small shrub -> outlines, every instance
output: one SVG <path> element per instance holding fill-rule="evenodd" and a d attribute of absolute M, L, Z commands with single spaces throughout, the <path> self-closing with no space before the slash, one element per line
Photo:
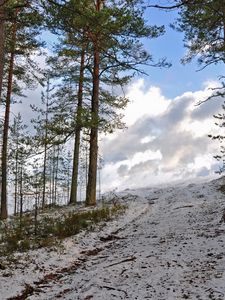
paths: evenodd
<path fill-rule="evenodd" d="M 18 242 L 18 250 L 22 251 L 20 252 L 25 252 L 29 250 L 31 248 L 31 244 L 29 239 L 25 239 Z"/>
<path fill-rule="evenodd" d="M 52 236 L 48 237 L 39 239 L 36 239 L 36 246 L 37 244 L 39 248 L 46 247 L 50 247 L 55 246 L 56 242 L 55 238 Z"/>
<path fill-rule="evenodd" d="M 0 233 L 2 241 L 0 244 L 0 255 L 9 255 L 16 251 L 27 251 L 30 249 L 44 247 L 50 247 L 57 244 L 57 239 L 61 239 L 75 235 L 82 230 L 87 229 L 91 230 L 100 222 L 105 222 L 109 220 L 114 216 L 125 211 L 125 206 L 119 204 L 115 204 L 110 207 L 105 205 L 100 208 L 81 212 L 70 212 L 67 214 L 61 215 L 60 218 L 51 217 L 47 216 L 39 220 L 36 226 L 37 231 L 35 233 L 35 223 L 32 215 L 24 215 L 23 219 L 17 218 L 13 219 L 8 225 L 8 222 L 5 226 L 1 226 Z"/>
<path fill-rule="evenodd" d="M 10 253 L 15 251 L 18 250 L 18 238 L 16 234 L 9 234 L 11 235 L 7 235 L 6 240 L 4 247 L 6 249 L 4 249 L 6 253 L 8 252 Z"/>
<path fill-rule="evenodd" d="M 110 208 L 106 206 L 104 206 L 100 209 L 92 211 L 92 219 L 94 223 L 97 223 L 101 221 L 106 221 L 110 220 Z"/>
<path fill-rule="evenodd" d="M 117 215 L 125 212 L 125 211 L 127 207 L 125 205 L 117 204 L 115 205 L 111 208 L 111 214 L 113 215 Z"/>
<path fill-rule="evenodd" d="M 40 223 L 39 221 L 38 228 L 38 235 L 42 237 L 43 238 L 45 238 L 52 234 L 53 236 L 55 231 L 54 226 L 55 220 L 49 217 L 45 217 Z"/>
<path fill-rule="evenodd" d="M 57 209 L 62 207 L 56 203 L 49 203 L 51 204 L 46 204 L 44 208 L 47 209 Z"/>

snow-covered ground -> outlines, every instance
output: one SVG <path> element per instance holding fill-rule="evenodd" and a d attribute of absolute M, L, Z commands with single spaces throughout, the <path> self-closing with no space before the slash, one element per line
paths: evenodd
<path fill-rule="evenodd" d="M 64 247 L 53 251 L 41 249 L 21 255 L 20 262 L 13 267 L 0 270 L 0 300 L 11 299 L 47 300 L 62 299 L 78 300 L 145 299 L 164 300 L 187 299 L 209 299 L 220 300 L 225 299 L 225 222 L 220 222 L 225 206 L 225 195 L 218 191 L 218 187 L 223 184 L 224 178 L 206 183 L 181 184 L 162 188 L 150 188 L 135 190 L 127 190 L 119 194 L 122 202 L 128 203 L 129 207 L 124 215 L 110 222 L 105 227 L 98 227 L 94 232 L 83 232 L 75 237 L 64 240 Z"/>

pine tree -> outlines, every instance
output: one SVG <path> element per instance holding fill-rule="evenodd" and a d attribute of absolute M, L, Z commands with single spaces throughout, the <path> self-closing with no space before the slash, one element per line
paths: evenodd
<path fill-rule="evenodd" d="M 5 10 L 4 6 L 6 1 L 4 0 L 0 0 L 0 104 L 1 104 L 2 86 L 3 82 L 4 66 L 4 58 L 5 50 L 4 52 L 5 44 Z"/>
<path fill-rule="evenodd" d="M 92 101 L 91 111 L 92 113 L 92 123 L 90 137 L 90 150 L 89 161 L 88 180 L 86 200 L 86 205 L 96 205 L 96 199 L 97 172 L 98 150 L 99 113 L 100 95 L 100 86 L 101 78 L 104 74 L 117 71 L 117 75 L 121 72 L 131 70 L 138 71 L 138 65 L 150 62 L 151 58 L 142 47 L 138 40 L 143 37 L 155 37 L 162 33 L 162 28 L 152 28 L 148 27 L 144 24 L 143 11 L 134 6 L 141 1 L 131 1 L 132 3 L 125 1 L 121 1 L 109 3 L 104 1 L 98 0 L 96 4 L 92 17 L 95 22 L 96 26 L 92 23 L 87 34 L 93 46 L 93 65 L 92 74 L 93 78 Z"/>
<path fill-rule="evenodd" d="M 32 110 L 38 114 L 37 119 L 34 118 L 30 121 L 33 125 L 36 132 L 33 138 L 34 143 L 33 144 L 36 149 L 43 155 L 43 160 L 42 167 L 43 165 L 42 180 L 42 209 L 44 209 L 46 202 L 46 192 L 47 170 L 48 149 L 52 144 L 52 136 L 49 127 L 52 103 L 51 102 L 51 92 L 55 89 L 50 84 L 50 77 L 48 73 L 45 77 L 46 77 L 46 88 L 45 92 L 42 92 L 42 104 L 44 107 L 39 108 L 34 105 L 31 105 Z"/>
<path fill-rule="evenodd" d="M 33 68 L 32 72 L 29 67 L 27 70 L 26 66 L 22 66 L 15 63 L 18 57 L 23 57 L 26 62 L 34 67 L 30 58 L 32 54 L 41 44 L 35 39 L 38 32 L 37 27 L 40 25 L 41 19 L 37 10 L 32 5 L 28 6 L 26 1 L 7 1 L 7 7 L 3 6 L 7 12 L 7 24 L 3 24 L 8 27 L 4 30 L 8 32 L 5 42 L 5 53 L 4 66 L 6 70 L 7 81 L 5 95 L 5 109 L 3 129 L 2 147 L 1 160 L 2 158 L 1 175 L 1 219 L 7 218 L 7 172 L 8 140 L 10 117 L 10 111 L 12 100 L 12 94 L 15 93 L 20 94 L 20 90 L 19 86 L 14 79 L 17 78 L 18 82 L 24 81 L 28 86 L 32 86 L 32 82 L 30 74 L 35 72 Z"/>
<path fill-rule="evenodd" d="M 201 0 L 197 1 L 193 0 L 175 0 L 171 2 L 167 1 L 168 6 L 152 5 L 150 6 L 166 9 L 180 8 L 178 12 L 179 16 L 176 21 L 172 26 L 174 28 L 185 33 L 184 42 L 188 51 L 187 55 L 182 60 L 183 64 L 189 62 L 196 56 L 199 64 L 202 68 L 204 68 L 212 64 L 223 63 L 225 62 L 225 5 L 224 1 L 216 0 Z"/>
<path fill-rule="evenodd" d="M 66 152 L 66 156 L 65 154 L 61 157 L 61 172 L 60 170 L 61 177 L 61 184 L 63 196 L 63 203 L 67 204 L 70 203 L 70 197 L 71 181 L 72 175 L 71 177 L 72 171 L 72 161 L 73 159 L 72 154 L 70 150 L 67 150 Z M 65 149 L 64 152 L 65 153 Z"/>
<path fill-rule="evenodd" d="M 18 9 L 16 9 L 15 14 L 15 18 L 14 22 L 12 26 L 12 30 L 11 35 L 12 35 L 11 44 L 8 76 L 7 85 L 6 104 L 4 120 L 3 135 L 2 150 L 2 154 L 1 158 L 2 160 L 1 173 L 2 171 L 1 178 L 1 219 L 6 219 L 8 215 L 7 210 L 7 156 L 8 138 L 9 124 L 10 110 L 11 96 L 12 92 L 13 76 L 14 65 L 15 53 L 16 41 L 17 25 Z"/>
<path fill-rule="evenodd" d="M 71 184 L 70 199 L 69 204 L 76 204 L 77 200 L 77 187 L 78 177 L 79 161 L 80 149 L 81 131 L 85 121 L 84 116 L 88 113 L 84 107 L 85 98 L 87 98 L 88 90 L 87 86 L 90 79 L 87 77 L 87 62 L 85 56 L 87 49 L 86 42 L 82 36 L 74 37 L 67 33 L 66 37 L 62 39 L 60 44 L 56 47 L 57 56 L 52 60 L 54 73 L 57 68 L 56 76 L 61 78 L 63 83 L 62 86 L 63 90 L 67 89 L 71 94 L 66 93 L 67 97 L 67 110 L 72 103 L 71 111 L 70 109 L 71 116 L 67 116 L 67 123 L 70 123 L 71 131 L 74 137 L 73 166 Z M 68 122 L 69 118 L 72 121 Z M 66 98 L 64 94 L 64 99 Z"/>
<path fill-rule="evenodd" d="M 142 1 L 106 1 L 98 0 L 94 2 L 90 0 L 84 1 L 69 1 L 65 3 L 57 3 L 54 7 L 49 5 L 48 10 L 50 13 L 50 25 L 53 32 L 58 33 L 66 32 L 74 40 L 76 45 L 80 46 L 78 39 L 85 40 L 88 47 L 86 54 L 88 61 L 86 68 L 91 74 L 92 87 L 91 88 L 91 105 L 90 107 L 91 117 L 89 121 L 90 131 L 89 164 L 86 200 L 86 205 L 94 205 L 96 201 L 97 168 L 98 152 L 98 135 L 100 127 L 101 84 L 111 86 L 108 79 L 113 73 L 116 80 L 112 83 L 120 85 L 123 82 L 128 81 L 129 76 L 125 76 L 126 80 L 122 76 L 125 72 L 132 71 L 132 74 L 139 72 L 139 66 L 145 64 L 164 65 L 164 61 L 155 64 L 152 60 L 152 57 L 144 50 L 140 40 L 145 37 L 156 37 L 163 33 L 163 27 L 152 27 L 146 26 L 143 18 L 144 10 L 141 6 Z"/>
<path fill-rule="evenodd" d="M 76 204 L 77 202 L 77 192 L 78 180 L 79 160 L 80 142 L 81 136 L 80 138 L 81 132 L 82 124 L 82 120 L 83 98 L 83 93 L 84 77 L 85 51 L 84 48 L 81 52 L 81 56 L 80 67 L 78 88 L 77 103 L 77 110 L 75 118 L 76 118 L 75 133 L 74 149 L 73 160 L 73 167 L 71 183 L 70 202 L 70 204 Z"/>
<path fill-rule="evenodd" d="M 28 149 L 27 144 L 27 140 L 28 136 L 26 131 L 25 130 L 27 129 L 27 125 L 23 124 L 22 118 L 20 113 L 16 116 L 15 116 L 12 124 L 10 127 L 10 132 L 9 153 L 9 169 L 12 174 L 14 178 L 13 180 L 14 184 L 14 214 L 16 214 L 18 210 L 18 201 L 19 173 L 19 165 L 22 165 L 24 162 L 24 158 L 25 152 L 29 152 Z"/>

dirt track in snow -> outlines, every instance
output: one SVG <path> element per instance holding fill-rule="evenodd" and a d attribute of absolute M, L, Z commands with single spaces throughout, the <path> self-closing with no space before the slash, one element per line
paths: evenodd
<path fill-rule="evenodd" d="M 79 236 L 79 240 L 74 247 L 79 243 L 82 250 L 71 262 L 64 261 L 65 268 L 56 269 L 44 275 L 42 280 L 38 280 L 26 286 L 30 300 L 36 299 L 40 300 L 61 299 L 82 300 L 141 299 L 167 300 L 184 299 L 211 299 L 220 300 L 225 299 L 225 223 L 220 223 L 225 196 L 218 192 L 215 183 L 204 184 L 170 187 L 159 189 L 128 190 L 119 196 L 129 194 L 128 198 L 134 200 L 127 200 L 130 204 L 127 214 L 108 224 L 103 230 Z M 25 297 L 13 299 L 27 299 Z"/>

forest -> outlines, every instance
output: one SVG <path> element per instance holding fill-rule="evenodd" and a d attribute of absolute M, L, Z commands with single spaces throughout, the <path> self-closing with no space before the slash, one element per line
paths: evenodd
<path fill-rule="evenodd" d="M 168 34 L 164 19 L 154 22 L 157 12 L 166 12 L 171 20 L 169 26 L 171 30 L 182 33 L 185 55 L 179 58 L 184 69 L 194 61 L 200 73 L 212 66 L 216 69 L 225 63 L 225 0 L 0 0 L 0 213 L 0 297 L 4 300 L 47 299 L 141 299 L 163 300 L 172 299 L 224 299 L 225 242 L 224 177 L 203 183 L 196 176 L 192 183 L 188 182 L 155 186 L 150 182 L 143 182 L 143 187 L 138 189 L 128 188 L 121 191 L 102 192 L 102 171 L 106 158 L 101 154 L 101 138 L 121 131 L 125 139 L 127 127 L 124 117 L 124 112 L 131 102 L 126 89 L 137 78 L 150 75 L 153 68 L 162 71 L 172 66 L 166 47 L 159 52 L 165 54 L 160 59 L 151 44 Z M 217 173 L 221 174 L 225 171 L 224 148 L 225 105 L 223 100 L 225 92 L 224 76 L 218 72 L 218 76 L 207 97 L 197 103 L 197 107 L 219 100 L 222 105 L 219 113 L 212 109 L 212 118 L 218 131 L 207 132 L 207 139 L 218 146 L 212 158 L 217 162 Z M 190 135 L 184 128 L 176 138 L 169 137 L 165 141 L 165 150 L 175 161 L 184 160 L 184 167 L 191 163 L 185 156 L 192 156 L 187 140 Z M 185 111 L 193 100 L 187 92 L 169 102 L 179 104 L 173 107 L 158 91 L 160 103 L 164 103 L 170 119 L 177 125 L 176 120 L 182 121 Z M 197 136 L 199 128 L 205 126 L 203 115 L 207 109 L 199 112 L 188 111 L 188 117 L 195 114 L 201 123 L 193 126 Z M 161 114 L 161 118 L 151 118 L 145 131 L 153 124 L 156 132 L 162 131 L 160 125 L 165 115 Z M 143 149 L 148 146 L 151 155 L 151 136 L 143 135 L 139 140 Z M 201 135 L 199 139 L 193 138 L 194 150 L 199 147 L 206 148 Z M 151 160 L 143 160 L 140 165 L 148 171 L 153 165 Z M 180 142 L 184 146 L 177 151 L 183 154 L 177 158 L 174 150 Z M 120 165 L 118 169 L 122 175 L 126 165 Z M 128 142 L 135 145 L 138 141 L 127 138 Z M 168 142 L 169 138 L 177 143 L 172 147 Z M 169 123 L 167 119 L 163 126 L 169 129 Z M 164 156 L 156 147 L 155 154 Z M 207 170 L 203 155 L 203 171 Z M 194 125 L 187 121 L 185 126 Z M 168 162 L 168 169 L 174 166 Z M 169 131 L 176 135 L 177 131 Z M 176 53 L 176 44 L 173 49 Z"/>
<path fill-rule="evenodd" d="M 130 101 L 123 92 L 126 86 L 136 75 L 145 74 L 144 66 L 164 68 L 170 67 L 169 58 L 156 61 L 153 53 L 147 53 L 144 44 L 144 39 L 156 39 L 165 33 L 164 26 L 151 25 L 145 18 L 146 11 L 153 10 L 177 11 L 177 19 L 171 22 L 174 29 L 184 33 L 184 42 L 188 52 L 181 62 L 188 63 L 196 56 L 201 69 L 224 61 L 225 46 L 224 39 L 225 18 L 223 1 L 214 0 L 196 1 L 192 0 L 156 1 L 105 1 L 101 0 L 67 1 L 31 1 L 1 0 L 0 5 L 0 77 L 1 133 L 1 220 L 7 219 L 9 198 L 13 205 L 13 214 L 22 217 L 24 210 L 42 210 L 53 205 L 74 205 L 84 199 L 86 207 L 96 205 L 97 198 L 101 196 L 100 170 L 104 159 L 98 149 L 99 134 L 111 134 L 114 130 L 126 128 L 122 118 L 123 110 Z M 29 102 L 25 92 L 38 87 L 41 93 L 35 104 L 31 100 L 30 109 L 33 116 L 29 121 L 22 113 L 13 114 L 13 104 L 21 102 L 21 113 L 23 110 L 23 101 Z M 221 86 L 213 94 L 223 96 L 223 76 L 221 76 Z M 215 115 L 219 126 L 223 126 L 224 114 Z M 48 50 L 48 39 L 54 40 L 54 49 Z M 223 161 L 223 146 L 220 154 L 216 158 Z M 221 141 L 223 136 L 210 136 Z M 40 64 L 40 58 L 45 60 L 44 64 Z"/>
<path fill-rule="evenodd" d="M 78 185 L 85 195 L 85 205 L 96 205 L 97 173 L 101 166 L 101 158 L 98 152 L 98 132 L 110 133 L 116 128 L 124 127 L 119 110 L 125 107 L 128 101 L 125 96 L 121 96 L 123 88 L 135 74 L 142 72 L 140 65 L 153 63 L 151 55 L 146 52 L 141 42 L 144 37 L 154 38 L 163 33 L 163 28 L 147 26 L 143 18 L 144 9 L 143 3 L 133 2 L 111 1 L 107 4 L 102 1 L 34 1 L 1 1 L 1 54 L 0 89 L 2 111 L 1 132 L 1 219 L 6 219 L 8 215 L 7 201 L 10 196 L 14 200 L 14 214 L 22 214 L 24 209 L 31 209 L 35 205 L 42 209 L 49 205 L 60 204 L 77 204 Z M 11 106 L 25 97 L 27 89 L 35 89 L 38 85 L 42 87 L 41 105 L 30 105 L 35 115 L 28 124 L 21 114 L 15 115 L 11 114 Z M 56 41 L 52 55 L 47 55 L 46 41 L 42 38 L 47 36 L 47 31 L 56 36 Z M 45 67 L 41 68 L 36 61 L 42 54 L 46 60 Z M 155 64 L 162 66 L 167 64 L 162 61 Z M 9 197 L 8 190 L 14 190 Z M 121 91 L 116 94 L 116 89 Z"/>

